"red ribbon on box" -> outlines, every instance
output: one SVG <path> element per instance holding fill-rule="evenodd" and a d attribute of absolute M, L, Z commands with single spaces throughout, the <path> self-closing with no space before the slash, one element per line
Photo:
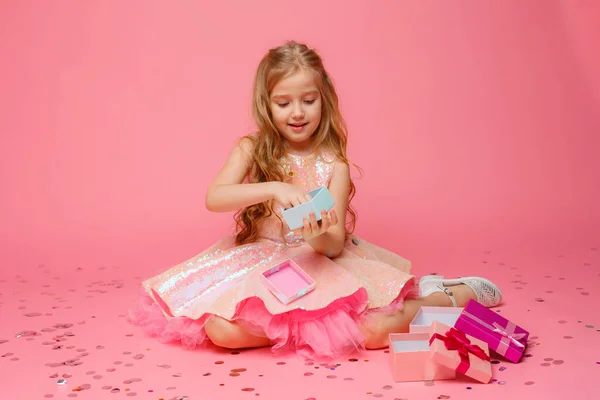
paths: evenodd
<path fill-rule="evenodd" d="M 459 353 L 461 361 L 456 371 L 462 374 L 466 374 L 466 373 L 470 367 L 469 357 L 469 353 L 485 361 L 490 361 L 490 357 L 485 352 L 482 348 L 477 345 L 471 344 L 471 341 L 467 337 L 465 333 L 454 328 L 450 328 L 446 333 L 446 336 L 436 333 L 431 337 L 429 343 L 431 344 L 436 338 L 444 342 L 446 349 L 453 351 L 455 350 Z"/>

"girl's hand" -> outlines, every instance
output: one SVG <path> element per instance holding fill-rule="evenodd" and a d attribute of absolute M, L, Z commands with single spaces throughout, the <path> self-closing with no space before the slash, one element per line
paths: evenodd
<path fill-rule="evenodd" d="M 281 204 L 284 209 L 290 208 L 308 202 L 313 198 L 307 193 L 298 187 L 291 184 L 286 183 L 282 182 L 274 182 L 275 184 L 273 191 L 273 198 L 277 203 Z"/>
<path fill-rule="evenodd" d="M 305 241 L 309 241 L 326 232 L 333 226 L 334 226 L 338 223 L 338 219 L 336 213 L 332 208 L 328 214 L 323 210 L 321 213 L 321 221 L 317 221 L 314 213 L 311 213 L 310 220 L 304 217 L 304 225 L 301 229 L 301 232 Z"/>

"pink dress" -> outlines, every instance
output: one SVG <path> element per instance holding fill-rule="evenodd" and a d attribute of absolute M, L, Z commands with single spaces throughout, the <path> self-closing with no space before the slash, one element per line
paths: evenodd
<path fill-rule="evenodd" d="M 280 219 L 273 215 L 262 225 L 261 240 L 236 247 L 234 237 L 225 237 L 198 255 L 142 282 L 142 297 L 140 303 L 129 312 L 129 321 L 142 327 L 144 331 L 164 342 L 177 341 L 190 348 L 203 344 L 208 340 L 204 330 L 205 323 L 215 315 L 238 323 L 253 334 L 270 338 L 274 352 L 284 350 L 295 351 L 298 355 L 315 359 L 335 359 L 346 356 L 364 347 L 364 335 L 360 327 L 372 313 L 388 313 L 401 309 L 405 298 L 417 296 L 414 278 L 410 273 L 411 263 L 402 257 L 350 234 L 341 255 L 332 259 L 315 252 L 299 234 L 285 227 L 282 238 Z M 317 282 L 314 291 L 287 305 L 280 303 L 259 280 L 260 273 L 288 258 L 292 258 Z M 335 164 L 335 156 L 325 151 L 305 157 L 289 155 L 281 159 L 291 183 L 300 185 L 307 191 L 330 184 Z M 281 217 L 282 206 L 276 206 L 276 213 Z"/>

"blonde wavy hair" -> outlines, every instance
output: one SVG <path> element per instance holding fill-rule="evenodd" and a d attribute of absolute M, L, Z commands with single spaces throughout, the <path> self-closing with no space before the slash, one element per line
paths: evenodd
<path fill-rule="evenodd" d="M 252 160 L 248 178 L 250 183 L 277 181 L 285 181 L 280 158 L 285 154 L 284 140 L 274 125 L 270 105 L 270 94 L 277 83 L 301 70 L 309 71 L 315 75 L 316 81 L 322 100 L 322 114 L 320 124 L 311 137 L 316 148 L 325 148 L 334 153 L 340 161 L 350 164 L 346 155 L 347 137 L 346 125 L 339 110 L 337 93 L 332 82 L 323 65 L 322 59 L 313 49 L 309 49 L 306 45 L 291 41 L 283 45 L 269 50 L 260 62 L 255 75 L 253 91 L 252 112 L 258 129 L 256 133 L 246 136 L 253 143 L 251 156 Z M 271 201 L 252 205 L 237 212 L 235 218 L 237 230 L 236 245 L 255 242 L 259 237 L 259 229 L 262 222 L 273 214 L 273 199 Z M 354 183 L 350 179 L 350 192 L 347 212 L 350 216 L 347 221 L 346 234 L 354 231 L 357 215 L 350 203 L 356 192 Z M 282 235 L 284 231 L 282 223 Z"/>

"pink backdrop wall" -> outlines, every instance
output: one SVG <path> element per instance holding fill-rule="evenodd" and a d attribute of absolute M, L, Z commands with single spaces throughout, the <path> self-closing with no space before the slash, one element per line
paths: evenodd
<path fill-rule="evenodd" d="M 59 265 L 100 264 L 159 269 L 194 255 L 232 228 L 232 214 L 212 214 L 204 209 L 204 192 L 237 138 L 252 129 L 249 100 L 254 69 L 265 51 L 289 38 L 304 41 L 319 50 L 338 87 L 350 132 L 349 156 L 366 171 L 357 183 L 358 233 L 417 262 L 427 259 L 425 254 L 479 242 L 522 246 L 598 237 L 600 193 L 599 129 L 600 61 L 593 41 L 600 36 L 600 7 L 595 1 L 378 1 L 376 6 L 357 1 L 141 2 L 13 1 L 0 4 L 0 135 L 0 237 L 3 272 L 14 266 L 31 268 L 42 262 Z"/>

